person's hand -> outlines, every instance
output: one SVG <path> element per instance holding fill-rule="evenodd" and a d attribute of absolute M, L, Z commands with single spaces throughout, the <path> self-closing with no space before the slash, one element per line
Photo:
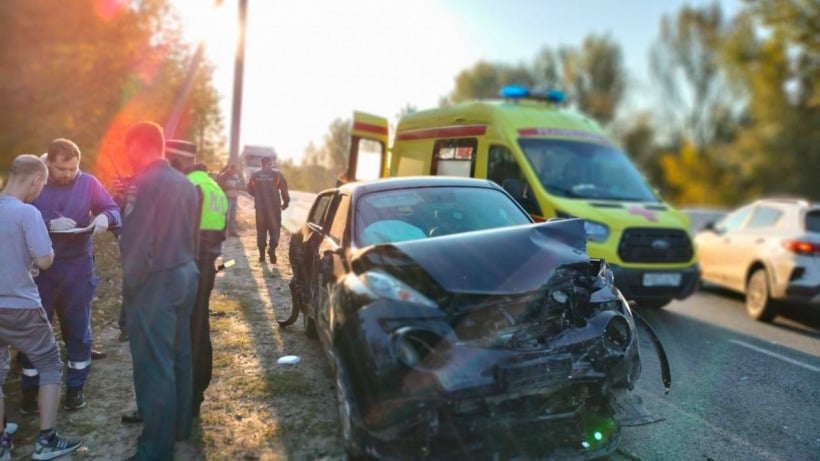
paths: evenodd
<path fill-rule="evenodd" d="M 109 224 L 108 218 L 103 212 L 94 218 L 93 223 L 94 227 L 92 235 L 96 235 L 104 232 L 108 230 Z"/>
<path fill-rule="evenodd" d="M 64 231 L 76 227 L 76 221 L 66 217 L 61 217 L 53 219 L 49 222 L 49 227 L 51 231 Z"/>
<path fill-rule="evenodd" d="M 289 205 L 288 203 L 284 203 L 283 205 L 282 203 L 282 208 L 280 209 L 285 210 L 287 209 Z"/>
<path fill-rule="evenodd" d="M 30 272 L 32 276 L 32 278 L 35 278 L 39 276 L 40 270 L 37 266 L 32 266 L 30 270 Z"/>

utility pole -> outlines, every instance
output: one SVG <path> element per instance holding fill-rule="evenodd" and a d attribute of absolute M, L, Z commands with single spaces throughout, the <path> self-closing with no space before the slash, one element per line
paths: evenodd
<path fill-rule="evenodd" d="M 243 88 L 244 54 L 247 18 L 247 6 L 248 0 L 239 0 L 239 34 L 235 60 L 233 90 L 230 145 L 229 158 L 229 163 L 234 163 L 238 164 L 239 148 L 239 140 L 241 120 L 242 96 Z"/>

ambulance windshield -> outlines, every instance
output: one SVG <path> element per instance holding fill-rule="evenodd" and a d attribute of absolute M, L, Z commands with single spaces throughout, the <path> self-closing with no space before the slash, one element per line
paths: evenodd
<path fill-rule="evenodd" d="M 560 197 L 630 201 L 657 202 L 658 199 L 639 172 L 622 151 L 615 146 L 580 140 L 521 138 L 519 143 L 530 164 L 548 193 Z"/>

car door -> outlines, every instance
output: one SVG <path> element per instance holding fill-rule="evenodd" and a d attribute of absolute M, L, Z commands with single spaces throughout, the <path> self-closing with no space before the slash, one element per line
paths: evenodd
<path fill-rule="evenodd" d="M 350 195 L 342 193 L 335 196 L 326 220 L 327 232 L 319 245 L 317 253 L 318 261 L 317 271 L 319 292 L 316 319 L 318 331 L 326 352 L 330 355 L 332 345 L 333 331 L 335 317 L 334 313 L 335 305 L 334 300 L 337 296 L 338 288 L 343 281 L 349 269 L 346 259 L 343 242 L 350 240 L 344 238 L 349 228 Z"/>
<path fill-rule="evenodd" d="M 299 253 L 299 262 L 294 268 L 299 271 L 297 275 L 303 283 L 304 300 L 307 304 L 307 308 L 311 310 L 309 314 L 311 318 L 316 319 L 316 312 L 314 300 L 318 285 L 317 269 L 318 261 L 318 249 L 326 234 L 328 213 L 336 191 L 326 191 L 319 194 L 315 200 L 308 214 L 307 219 L 301 230 L 301 247 Z"/>
<path fill-rule="evenodd" d="M 745 290 L 748 270 L 755 261 L 764 261 L 768 265 L 770 258 L 768 254 L 773 240 L 776 247 L 779 241 L 777 227 L 783 216 L 783 211 L 775 206 L 762 204 L 756 206 L 743 228 L 736 237 L 736 245 L 737 251 L 735 263 L 731 268 L 729 276 L 729 283 L 738 290 Z M 766 268 L 771 271 L 771 266 Z M 770 276 L 775 275 L 770 272 Z"/>
<path fill-rule="evenodd" d="M 746 206 L 731 213 L 716 224 L 713 229 L 701 231 L 697 236 L 698 251 L 701 268 L 704 280 L 722 285 L 728 286 L 728 279 L 729 265 L 726 258 L 731 258 L 735 250 L 732 245 L 735 234 L 742 226 L 748 218 L 753 208 L 752 206 Z"/>

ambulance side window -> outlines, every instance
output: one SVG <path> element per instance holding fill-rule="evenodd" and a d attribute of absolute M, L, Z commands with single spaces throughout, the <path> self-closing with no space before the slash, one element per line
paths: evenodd
<path fill-rule="evenodd" d="M 498 145 L 494 145 L 489 147 L 488 157 L 487 178 L 497 183 L 519 202 L 526 211 L 532 215 L 543 216 L 540 208 L 531 188 L 524 177 L 518 164 L 509 149 L 503 146 Z"/>
<path fill-rule="evenodd" d="M 467 177 L 472 177 L 474 172 L 474 164 L 476 155 L 477 141 L 475 138 L 467 138 L 463 139 L 457 139 L 437 140 L 434 145 L 431 172 L 432 175 L 439 175 Z"/>

